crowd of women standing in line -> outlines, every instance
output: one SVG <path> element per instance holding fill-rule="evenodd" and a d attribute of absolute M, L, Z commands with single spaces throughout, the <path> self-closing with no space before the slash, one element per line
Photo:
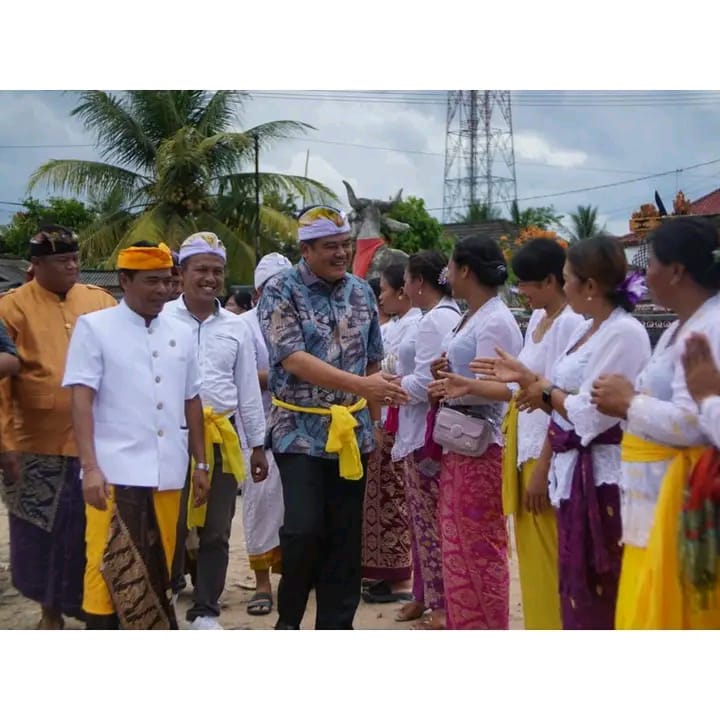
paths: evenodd
<path fill-rule="evenodd" d="M 637 274 L 629 273 L 624 251 L 616 239 L 604 236 L 578 241 L 565 250 L 553 240 L 536 239 L 521 247 L 510 260 L 520 290 L 533 310 L 524 339 L 511 312 L 497 293 L 509 277 L 502 251 L 490 237 L 472 237 L 457 243 L 449 262 L 439 251 L 423 251 L 411 256 L 406 265 L 386 268 L 376 291 L 384 315 L 385 371 L 396 378 L 411 399 L 403 408 L 386 408 L 378 447 L 370 465 L 366 491 L 364 548 L 365 601 L 408 600 L 396 617 L 420 629 L 507 629 L 509 624 L 508 516 L 513 518 L 526 629 L 720 628 L 715 535 L 720 529 L 720 480 L 717 363 L 720 353 L 720 242 L 717 229 L 707 220 L 680 217 L 665 222 L 648 237 L 647 285 L 655 303 L 678 315 L 652 351 L 646 330 L 631 312 L 644 290 Z"/>

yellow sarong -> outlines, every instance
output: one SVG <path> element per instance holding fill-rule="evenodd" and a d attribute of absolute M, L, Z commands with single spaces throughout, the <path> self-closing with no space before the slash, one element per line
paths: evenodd
<path fill-rule="evenodd" d="M 504 442 L 502 457 L 502 503 L 504 516 L 515 515 L 519 509 L 520 499 L 519 494 L 518 451 L 518 410 L 514 396 L 510 402 L 502 424 L 502 431 Z"/>
<path fill-rule="evenodd" d="M 284 402 L 273 396 L 272 402 L 275 406 L 294 412 L 331 416 L 325 452 L 339 455 L 339 473 L 342 478 L 349 480 L 360 480 L 363 476 L 363 470 L 360 452 L 355 429 L 359 425 L 353 414 L 359 412 L 367 406 L 366 398 L 362 398 L 351 406 L 333 405 L 328 408 L 316 408 L 300 406 Z"/>
<path fill-rule="evenodd" d="M 624 556 L 616 613 L 616 629 L 709 629 L 720 628 L 720 591 L 715 592 L 709 609 L 700 609 L 696 593 L 681 577 L 679 558 L 679 533 L 684 491 L 692 468 L 706 449 L 705 447 L 675 448 L 644 440 L 625 433 L 621 447 L 621 459 L 626 462 L 648 462 L 671 461 L 662 483 L 647 547 L 641 554 L 634 548 Z M 630 574 L 635 575 L 635 583 L 631 582 Z"/>
<path fill-rule="evenodd" d="M 502 495 L 503 513 L 507 516 L 512 515 L 517 551 L 524 621 L 525 628 L 534 630 L 547 629 L 562 629 L 558 583 L 558 541 L 555 509 L 551 507 L 538 515 L 526 511 L 523 504 L 525 492 L 532 476 L 537 461 L 529 460 L 518 470 L 518 411 L 514 397 L 509 405 L 502 427 L 504 441 L 502 471 Z"/>
<path fill-rule="evenodd" d="M 245 469 L 238 435 L 226 415 L 219 414 L 209 407 L 203 409 L 204 420 L 205 455 L 207 463 L 210 467 L 209 476 L 212 483 L 215 455 L 213 446 L 218 445 L 220 449 L 222 461 L 222 468 L 224 473 L 233 475 L 238 483 L 242 483 L 245 478 Z M 204 526 L 207 510 L 207 502 L 199 507 L 194 507 L 194 489 L 192 481 L 192 477 L 195 467 L 194 459 L 191 459 L 191 485 L 188 497 L 188 508 L 187 519 L 188 529 Z"/>

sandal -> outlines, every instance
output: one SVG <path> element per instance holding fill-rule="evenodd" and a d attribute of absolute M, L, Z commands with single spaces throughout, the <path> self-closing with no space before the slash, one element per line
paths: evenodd
<path fill-rule="evenodd" d="M 395 622 L 409 622 L 417 620 L 422 617 L 426 610 L 424 605 L 414 600 L 404 605 L 398 612 L 395 617 Z"/>
<path fill-rule="evenodd" d="M 413 630 L 445 630 L 446 628 L 444 623 L 433 616 L 432 612 L 424 616 L 410 627 Z"/>
<path fill-rule="evenodd" d="M 413 597 L 412 593 L 405 591 L 393 592 L 389 583 L 385 581 L 380 581 L 366 588 L 362 593 L 362 599 L 367 603 L 387 603 L 412 601 Z"/>
<path fill-rule="evenodd" d="M 273 609 L 273 600 L 272 593 L 262 592 L 256 592 L 248 603 L 247 611 L 249 615 L 258 616 L 262 616 L 270 614 Z"/>

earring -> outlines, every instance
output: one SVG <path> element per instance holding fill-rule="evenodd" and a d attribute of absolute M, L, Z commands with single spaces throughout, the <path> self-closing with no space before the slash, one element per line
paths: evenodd
<path fill-rule="evenodd" d="M 588 296 L 587 299 L 588 302 L 592 302 L 593 299 L 592 296 Z"/>
<path fill-rule="evenodd" d="M 421 296 L 422 294 L 422 290 L 418 290 L 418 295 Z"/>

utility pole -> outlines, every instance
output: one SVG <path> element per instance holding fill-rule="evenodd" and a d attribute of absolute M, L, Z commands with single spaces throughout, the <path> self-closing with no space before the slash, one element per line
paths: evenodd
<path fill-rule="evenodd" d="M 256 206 L 254 247 L 255 261 L 256 267 L 260 259 L 260 198 L 259 175 L 259 142 L 258 135 L 254 134 L 255 168 L 255 198 Z"/>

